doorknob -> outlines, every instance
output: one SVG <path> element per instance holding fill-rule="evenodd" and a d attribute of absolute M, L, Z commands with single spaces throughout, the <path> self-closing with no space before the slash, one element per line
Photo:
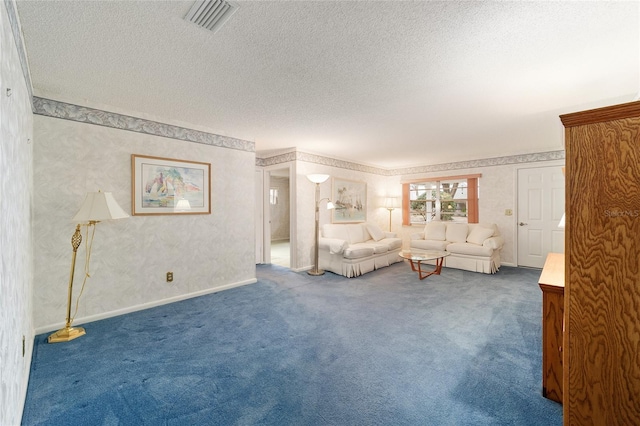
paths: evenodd
<path fill-rule="evenodd" d="M 521 222 L 520 221 L 519 226 L 524 226 L 529 224 L 527 223 Z"/>

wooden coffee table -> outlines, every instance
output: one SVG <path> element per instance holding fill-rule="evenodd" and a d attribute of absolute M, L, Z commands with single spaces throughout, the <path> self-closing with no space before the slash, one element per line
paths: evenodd
<path fill-rule="evenodd" d="M 448 252 L 436 250 L 430 250 L 418 251 L 415 250 L 411 251 L 403 251 L 399 253 L 399 256 L 410 261 L 412 270 L 418 273 L 420 280 L 422 280 L 431 275 L 440 275 L 444 257 L 451 255 Z M 424 271 L 422 269 L 422 262 L 431 261 L 436 260 L 435 269 Z"/>

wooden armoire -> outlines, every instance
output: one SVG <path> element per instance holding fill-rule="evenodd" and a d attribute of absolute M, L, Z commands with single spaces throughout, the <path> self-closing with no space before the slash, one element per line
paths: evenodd
<path fill-rule="evenodd" d="M 564 296 L 563 377 L 564 425 L 640 425 L 640 101 L 564 115 L 560 117 L 565 129 L 566 165 L 565 291 Z"/>

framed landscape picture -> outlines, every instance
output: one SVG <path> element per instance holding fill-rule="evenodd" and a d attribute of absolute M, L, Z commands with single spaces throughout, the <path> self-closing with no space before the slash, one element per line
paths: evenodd
<path fill-rule="evenodd" d="M 138 155 L 132 154 L 132 215 L 205 214 L 211 214 L 210 186 L 211 176 L 211 164 L 207 163 Z"/>
<path fill-rule="evenodd" d="M 337 178 L 333 178 L 332 183 L 332 198 L 335 208 L 332 212 L 332 223 L 353 223 L 366 221 L 366 183 Z"/>

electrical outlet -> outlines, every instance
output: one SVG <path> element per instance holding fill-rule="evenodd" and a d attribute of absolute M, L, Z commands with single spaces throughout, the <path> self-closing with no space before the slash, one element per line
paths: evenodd
<path fill-rule="evenodd" d="M 508 216 L 512 216 L 513 214 L 513 213 L 512 209 L 506 209 L 505 211 L 505 215 Z"/>
<path fill-rule="evenodd" d="M 168 282 L 172 282 L 173 280 L 173 272 L 167 272 L 166 277 L 166 281 Z"/>

